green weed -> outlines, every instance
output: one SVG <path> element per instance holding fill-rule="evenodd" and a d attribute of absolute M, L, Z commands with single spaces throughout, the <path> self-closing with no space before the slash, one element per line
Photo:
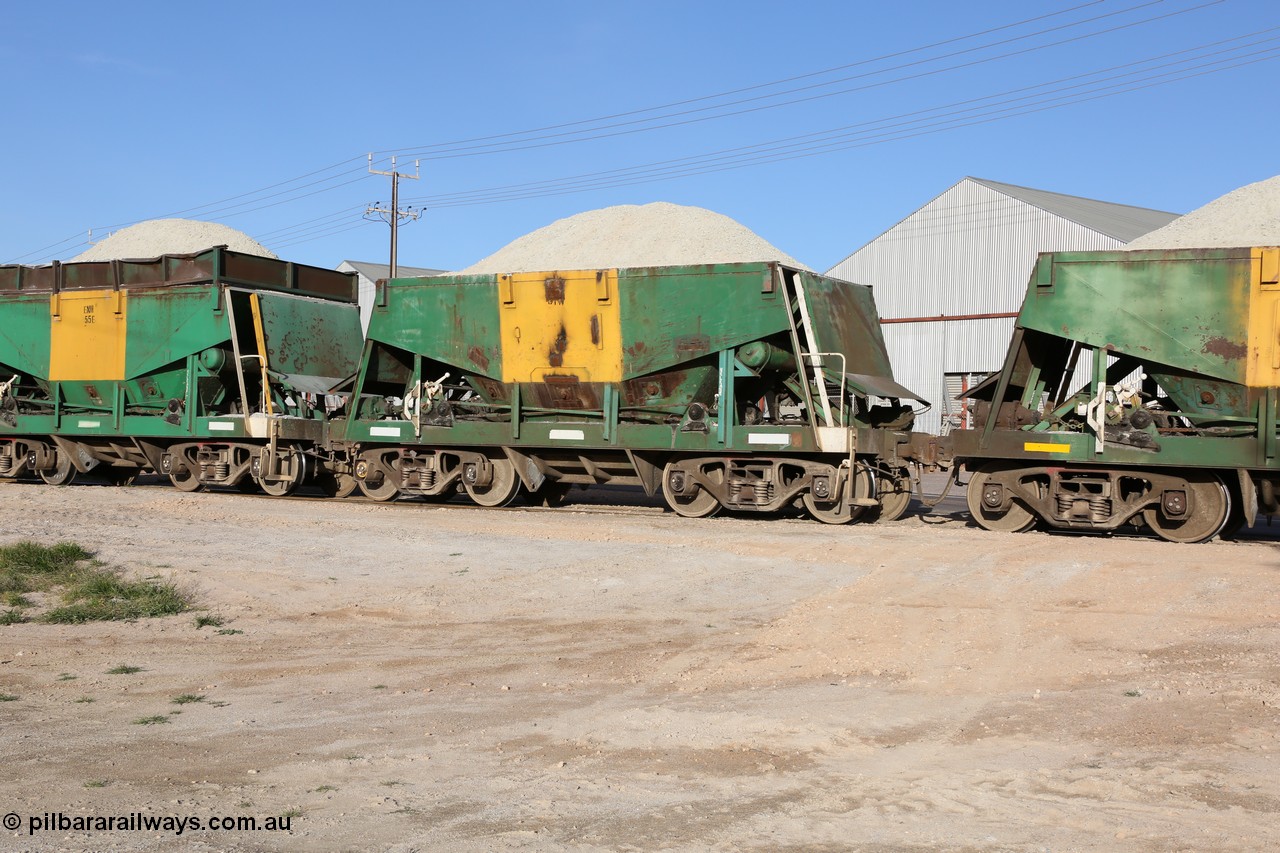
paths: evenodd
<path fill-rule="evenodd" d="M 65 542 L 50 546 L 28 541 L 0 547 L 0 594 L 11 607 L 30 607 L 32 602 L 25 595 L 32 592 L 60 592 L 62 603 L 40 616 L 39 621 L 60 624 L 76 624 L 91 621 L 125 620 L 183 612 L 189 608 L 189 600 L 173 584 L 154 580 L 130 581 L 123 578 L 118 570 L 112 569 L 93 559 L 93 554 L 78 544 Z M 13 624 L 26 620 L 16 609 L 0 615 L 0 624 Z"/>
<path fill-rule="evenodd" d="M 106 674 L 132 674 L 144 671 L 142 667 L 131 665 L 126 665 L 122 664 L 106 671 Z"/>

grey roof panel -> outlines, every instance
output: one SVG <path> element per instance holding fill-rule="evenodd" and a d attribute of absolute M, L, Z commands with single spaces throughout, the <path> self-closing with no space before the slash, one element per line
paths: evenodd
<path fill-rule="evenodd" d="M 1073 196 L 970 177 L 971 181 L 1055 215 L 1126 243 L 1165 225 L 1177 218 L 1179 214 Z"/>
<path fill-rule="evenodd" d="M 375 281 L 389 277 L 390 265 L 377 263 L 348 260 L 342 262 L 367 278 Z M 442 270 L 398 265 L 397 271 L 398 277 L 407 278 L 441 275 L 448 271 Z"/>

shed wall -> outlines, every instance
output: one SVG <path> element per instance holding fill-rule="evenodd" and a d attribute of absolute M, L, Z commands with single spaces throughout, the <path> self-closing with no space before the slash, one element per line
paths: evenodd
<path fill-rule="evenodd" d="M 831 269 L 828 275 L 872 286 L 882 319 L 921 318 L 1018 312 L 1035 260 L 1039 252 L 1069 250 L 1110 250 L 1124 248 L 1124 243 L 967 179 L 954 186 Z M 896 380 L 933 402 L 932 409 L 917 420 L 917 429 L 939 433 L 945 398 L 944 374 L 997 371 L 1002 365 L 1015 322 L 1010 318 L 887 323 L 883 328 Z"/>

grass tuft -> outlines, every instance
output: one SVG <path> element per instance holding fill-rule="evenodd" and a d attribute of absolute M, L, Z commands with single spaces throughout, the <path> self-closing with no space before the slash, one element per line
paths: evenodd
<path fill-rule="evenodd" d="M 152 579 L 133 581 L 124 579 L 119 571 L 105 566 L 93 558 L 93 554 L 78 544 L 65 542 L 49 546 L 27 541 L 0 547 L 0 597 L 14 609 L 0 615 L 0 625 L 28 621 L 18 608 L 31 607 L 31 602 L 25 593 L 61 591 L 62 603 L 40 616 L 39 621 L 58 624 L 77 624 L 92 621 L 118 621 L 180 613 L 190 608 L 190 601 L 173 584 Z"/>
<path fill-rule="evenodd" d="M 142 667 L 138 666 L 121 664 L 106 671 L 106 674 L 133 674 L 144 671 Z"/>
<path fill-rule="evenodd" d="M 213 615 L 203 614 L 205 615 L 199 615 L 194 619 L 195 628 L 200 629 L 207 626 L 217 627 L 221 627 L 225 624 L 225 620 L 221 617 Z"/>
<path fill-rule="evenodd" d="M 170 722 L 169 716 L 164 715 L 155 715 L 151 716 L 134 719 L 133 724 L 138 725 L 151 725 L 166 724 Z"/>
<path fill-rule="evenodd" d="M 171 701 L 174 704 L 182 705 L 186 704 L 202 702 L 207 698 L 204 695 L 187 693 L 189 694 L 183 694 L 173 698 Z"/>

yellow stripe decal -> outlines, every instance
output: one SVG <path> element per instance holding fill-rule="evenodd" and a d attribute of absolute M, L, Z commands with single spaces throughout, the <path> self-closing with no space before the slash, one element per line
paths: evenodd
<path fill-rule="evenodd" d="M 1061 453 L 1069 453 L 1072 449 L 1070 445 L 1066 444 L 1040 443 L 1033 443 L 1029 442 L 1024 444 L 1024 450 L 1028 452 Z"/>

